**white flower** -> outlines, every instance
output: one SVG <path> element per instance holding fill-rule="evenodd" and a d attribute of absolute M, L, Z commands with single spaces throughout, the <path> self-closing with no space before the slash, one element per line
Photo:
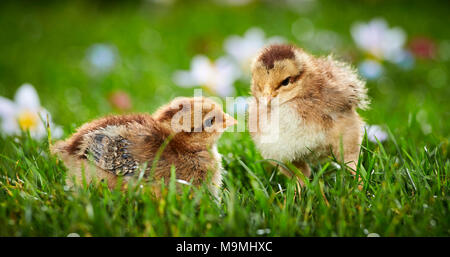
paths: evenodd
<path fill-rule="evenodd" d="M 388 137 L 388 135 L 380 126 L 376 125 L 367 125 L 363 128 L 366 130 L 367 134 L 368 140 L 372 142 L 377 143 L 377 139 L 380 142 L 384 142 Z"/>
<path fill-rule="evenodd" d="M 240 72 L 231 60 L 226 57 L 222 57 L 212 63 L 206 56 L 198 55 L 191 60 L 191 67 L 189 71 L 176 71 L 173 78 L 174 82 L 181 87 L 187 87 L 202 86 L 213 93 L 223 97 L 234 95 L 234 87 L 233 85 L 236 79 L 240 76 Z"/>
<path fill-rule="evenodd" d="M 365 78 L 370 79 L 374 79 L 378 78 L 382 75 L 383 71 L 383 67 L 379 62 L 371 60 L 365 60 L 359 64 L 358 68 L 362 76 L 363 75 Z"/>
<path fill-rule="evenodd" d="M 264 31 L 259 28 L 252 28 L 247 30 L 244 36 L 242 37 L 235 35 L 230 36 L 225 40 L 224 47 L 227 54 L 231 56 L 238 64 L 244 72 L 244 75 L 248 76 L 250 73 L 250 65 L 252 61 L 256 56 L 263 46 L 275 43 L 281 43 L 285 41 L 282 37 L 273 37 L 266 39 Z"/>
<path fill-rule="evenodd" d="M 352 36 L 359 48 L 365 51 L 374 57 L 381 60 L 388 60 L 394 63 L 403 50 L 403 47 L 406 40 L 406 33 L 400 28 L 389 28 L 386 21 L 384 19 L 378 18 L 379 19 L 374 19 L 367 23 L 357 23 L 352 26 L 351 31 Z"/>
<path fill-rule="evenodd" d="M 46 136 L 47 134 L 45 121 L 49 118 L 50 127 L 53 137 L 57 138 L 61 137 L 63 132 L 61 127 L 54 125 L 51 120 L 51 115 L 47 110 L 40 106 L 39 96 L 33 86 L 29 84 L 23 84 L 17 91 L 14 98 L 14 102 L 6 98 L 0 96 L 0 107 L 1 131 L 8 135 L 19 134 L 22 130 L 31 132 L 29 133 L 33 138 L 40 139 Z"/>
<path fill-rule="evenodd" d="M 116 53 L 116 49 L 112 46 L 105 44 L 95 44 L 89 47 L 87 51 L 86 58 L 91 67 L 91 72 L 102 72 L 102 73 L 110 71 L 114 67 L 117 58 Z"/>

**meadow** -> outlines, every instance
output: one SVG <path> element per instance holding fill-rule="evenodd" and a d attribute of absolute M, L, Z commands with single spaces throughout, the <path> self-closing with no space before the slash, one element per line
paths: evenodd
<path fill-rule="evenodd" d="M 213 60 L 225 55 L 224 43 L 230 35 L 242 36 L 251 28 L 258 27 L 269 37 L 279 36 L 317 55 L 333 54 L 357 67 L 367 58 L 383 69 L 368 70 L 367 86 L 371 100 L 371 109 L 359 112 L 368 124 L 377 124 L 386 137 L 382 140 L 364 139 L 357 170 L 364 180 L 364 190 L 358 190 L 356 180 L 334 159 L 313 166 L 311 181 L 300 193 L 295 182 L 285 177 L 261 157 L 247 132 L 224 133 L 218 144 L 225 170 L 221 202 L 217 205 L 205 187 L 196 188 L 185 186 L 182 194 L 175 194 L 175 177 L 170 182 L 161 199 L 154 199 L 146 187 L 130 188 L 126 191 L 110 190 L 105 186 L 84 185 L 71 191 L 65 185 L 66 167 L 50 154 L 47 135 L 37 138 L 28 132 L 9 134 L 0 129 L 0 236 L 217 236 L 450 236 L 450 144 L 450 40 L 448 3 L 436 1 L 316 1 L 310 0 L 297 5 L 291 1 L 253 1 L 240 5 L 221 4 L 216 1 L 58 1 L 1 1 L 0 6 L 0 95 L 11 100 L 22 83 L 30 83 L 36 90 L 41 104 L 51 115 L 55 127 L 59 126 L 64 139 L 84 122 L 109 113 L 153 112 L 161 105 L 178 96 L 192 96 L 194 87 L 180 87 L 173 79 L 176 70 L 189 70 L 192 58 L 200 53 Z M 392 27 L 400 27 L 407 37 L 401 49 L 407 49 L 411 59 L 397 63 L 387 58 L 377 58 L 358 47 L 350 30 L 356 22 L 368 22 L 375 18 L 382 18 Z M 234 96 L 249 96 L 249 80 L 244 77 L 233 82 Z M 100 45 L 100 62 L 93 58 Z"/>

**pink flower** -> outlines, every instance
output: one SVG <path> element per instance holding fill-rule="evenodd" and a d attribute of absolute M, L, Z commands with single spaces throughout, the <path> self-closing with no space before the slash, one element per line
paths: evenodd
<path fill-rule="evenodd" d="M 117 92 L 113 92 L 109 97 L 109 101 L 112 106 L 120 111 L 127 111 L 131 109 L 132 108 L 132 104 L 131 100 L 129 96 L 126 92 L 122 91 L 115 91 Z"/>
<path fill-rule="evenodd" d="M 425 37 L 414 37 L 409 44 L 409 48 L 415 57 L 426 59 L 430 59 L 434 58 L 436 49 L 435 43 L 429 38 Z"/>

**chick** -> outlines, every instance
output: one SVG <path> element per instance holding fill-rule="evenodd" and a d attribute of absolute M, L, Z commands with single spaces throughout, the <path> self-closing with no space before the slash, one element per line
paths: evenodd
<path fill-rule="evenodd" d="M 249 108 L 249 116 L 254 117 L 259 126 L 251 134 L 255 144 L 264 158 L 293 163 L 308 178 L 311 173 L 307 163 L 319 161 L 333 154 L 340 159 L 343 155 L 343 160 L 351 170 L 352 174 L 355 174 L 362 137 L 363 122 L 356 109 L 367 109 L 369 103 L 365 82 L 359 79 L 356 72 L 347 64 L 334 60 L 331 56 L 318 58 L 311 55 L 296 46 L 284 45 L 272 45 L 262 50 L 252 64 L 252 78 L 251 91 L 256 100 Z M 281 171 L 289 177 L 294 176 L 288 170 Z M 267 109 L 269 114 L 264 114 L 261 109 Z M 305 184 L 299 179 L 300 184 Z"/>
<path fill-rule="evenodd" d="M 236 120 L 224 113 L 221 107 L 212 100 L 201 97 L 193 98 L 177 98 L 167 105 L 160 108 L 153 116 L 146 114 L 107 116 L 82 125 L 68 140 L 57 142 L 51 149 L 53 153 L 58 155 L 64 162 L 68 168 L 67 184 L 73 185 L 72 180 L 80 184 L 85 178 L 87 183 L 94 181 L 105 181 L 111 189 L 115 186 L 120 176 L 126 184 L 131 179 L 139 176 L 144 163 L 148 163 L 143 176 L 154 181 L 169 180 L 172 164 L 176 170 L 176 178 L 189 182 L 197 186 L 209 178 L 209 189 L 216 196 L 221 185 L 222 175 L 221 156 L 217 150 L 216 143 L 225 128 L 235 124 Z"/>

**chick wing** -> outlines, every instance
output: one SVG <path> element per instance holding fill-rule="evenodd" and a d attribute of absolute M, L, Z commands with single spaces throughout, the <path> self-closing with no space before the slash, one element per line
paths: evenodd
<path fill-rule="evenodd" d="M 129 151 L 130 141 L 120 135 L 108 135 L 107 131 L 102 130 L 89 133 L 85 137 L 86 142 L 87 142 L 84 154 L 87 158 L 92 157 L 93 162 L 99 167 L 117 175 L 123 175 L 132 174 L 138 167 L 139 163 Z"/>

